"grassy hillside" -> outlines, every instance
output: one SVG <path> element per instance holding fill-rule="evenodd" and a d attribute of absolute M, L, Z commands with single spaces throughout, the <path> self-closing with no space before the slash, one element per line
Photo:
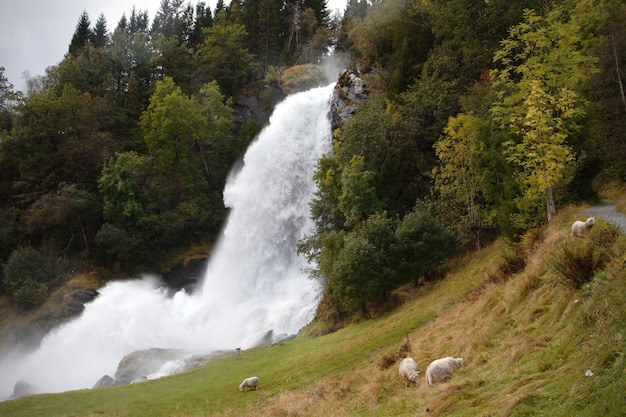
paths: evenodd
<path fill-rule="evenodd" d="M 626 367 L 624 361 L 626 322 L 626 238 L 602 220 L 584 239 L 570 238 L 568 228 L 578 212 L 573 208 L 562 212 L 552 226 L 527 236 L 520 245 L 513 248 L 500 241 L 481 251 L 455 260 L 447 277 L 417 288 L 406 287 L 395 295 L 405 301 L 399 309 L 382 317 L 355 324 L 334 333 L 314 338 L 303 334 L 292 341 L 217 358 L 206 365 L 188 373 L 127 386 L 32 396 L 0 404 L 0 416 L 13 416 L 335 416 L 626 416 Z M 427 389 L 424 374 L 429 361 L 444 356 L 465 357 L 466 366 L 458 370 L 449 382 Z M 397 364 L 407 351 L 416 359 L 423 373 L 418 386 L 406 389 L 397 374 Z M 237 388 L 243 378 L 254 375 L 261 377 L 261 390 L 242 393 Z M 588 369 L 594 376 L 585 376 Z"/>

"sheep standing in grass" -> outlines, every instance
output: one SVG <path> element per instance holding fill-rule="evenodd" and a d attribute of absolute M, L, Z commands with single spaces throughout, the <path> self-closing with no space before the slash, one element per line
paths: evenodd
<path fill-rule="evenodd" d="M 463 358 L 446 357 L 431 362 L 426 371 L 426 377 L 428 386 L 431 387 L 439 382 L 443 382 L 453 374 L 455 370 L 464 364 Z"/>
<path fill-rule="evenodd" d="M 259 388 L 259 378 L 255 376 L 254 377 L 250 377 L 243 380 L 239 387 L 240 391 L 244 391 L 246 388 L 258 390 Z"/>
<path fill-rule="evenodd" d="M 413 358 L 408 357 L 403 359 L 400 363 L 399 368 L 399 372 L 404 381 L 405 385 L 408 389 L 409 384 L 417 384 L 419 380 L 419 373 L 418 366 L 416 362 Z"/>
<path fill-rule="evenodd" d="M 576 221 L 572 224 L 571 229 L 571 234 L 575 237 L 581 237 L 583 233 L 592 228 L 592 227 L 596 222 L 596 221 L 595 217 L 590 217 L 584 222 L 580 221 Z"/>

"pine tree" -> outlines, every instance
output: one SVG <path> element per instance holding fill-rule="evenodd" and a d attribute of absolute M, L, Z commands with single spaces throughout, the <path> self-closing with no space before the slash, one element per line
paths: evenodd
<path fill-rule="evenodd" d="M 81 15 L 77 24 L 76 29 L 69 46 L 69 52 L 70 56 L 74 57 L 78 55 L 82 49 L 88 46 L 93 37 L 93 33 L 90 27 L 91 23 L 87 12 L 85 10 Z"/>
<path fill-rule="evenodd" d="M 106 20 L 103 14 L 100 14 L 94 28 L 93 35 L 93 42 L 96 47 L 106 47 L 109 43 L 109 35 L 107 27 Z"/>
<path fill-rule="evenodd" d="M 210 28 L 213 24 L 213 17 L 210 8 L 206 6 L 205 2 L 200 2 L 196 5 L 195 14 L 195 19 L 193 23 L 193 28 L 190 34 L 188 41 L 188 45 L 194 49 L 204 41 L 204 35 L 203 33 L 205 28 Z"/>

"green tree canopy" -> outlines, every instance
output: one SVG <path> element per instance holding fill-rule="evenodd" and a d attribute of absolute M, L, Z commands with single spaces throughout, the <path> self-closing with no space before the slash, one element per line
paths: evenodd
<path fill-rule="evenodd" d="M 543 217 L 551 221 L 556 211 L 556 187 L 568 185 L 572 178 L 570 164 L 576 157 L 567 141 L 580 127 L 580 122 L 586 113 L 587 102 L 582 95 L 595 68 L 596 59 L 584 53 L 581 29 L 563 9 L 557 7 L 544 18 L 530 10 L 526 10 L 524 21 L 511 29 L 509 37 L 502 42 L 502 47 L 493 58 L 500 68 L 492 72 L 493 84 L 498 97 L 492 108 L 495 121 L 511 135 L 511 140 L 505 143 L 510 161 L 519 165 L 518 180 L 525 192 L 524 197 L 517 202 L 521 212 L 518 217 L 525 227 L 535 226 Z M 545 217 L 527 208 L 537 207 L 538 198 L 545 200 Z"/>
<path fill-rule="evenodd" d="M 4 277 L 4 284 L 15 300 L 19 305 L 25 308 L 33 308 L 45 301 L 48 291 L 48 284 L 56 278 L 56 268 L 53 262 L 49 261 L 45 256 L 31 246 L 29 246 L 16 250 L 12 253 L 9 259 L 3 267 Z"/>
<path fill-rule="evenodd" d="M 455 117 L 450 118 L 443 135 L 435 145 L 435 150 L 441 164 L 433 170 L 435 182 L 434 187 L 443 201 L 451 201 L 451 206 L 442 203 L 452 210 L 454 218 L 454 228 L 460 233 L 466 235 L 472 235 L 478 247 L 480 247 L 480 229 L 492 223 L 492 217 L 485 203 L 485 195 L 483 181 L 483 168 L 482 163 L 486 149 L 486 145 L 479 136 L 484 128 L 482 122 L 473 115 L 462 113 Z"/>
<path fill-rule="evenodd" d="M 207 185 L 202 175 L 200 162 L 194 151 L 198 142 L 205 142 L 208 135 L 207 122 L 202 113 L 202 108 L 197 102 L 183 95 L 182 91 L 169 77 L 157 83 L 155 92 L 152 97 L 148 109 L 142 116 L 140 122 L 148 151 L 154 158 L 156 169 L 164 175 L 168 175 L 172 182 L 172 189 L 168 191 L 175 194 L 181 193 L 185 194 L 185 189 L 194 194 Z"/>
<path fill-rule="evenodd" d="M 395 232 L 397 242 L 393 253 L 396 264 L 397 273 L 403 283 L 412 279 L 416 284 L 421 277 L 426 277 L 430 272 L 444 263 L 456 250 L 457 241 L 453 233 L 439 224 L 421 205 L 417 204 L 413 211 L 407 214 L 400 222 Z"/>
<path fill-rule="evenodd" d="M 232 96 L 237 89 L 243 86 L 251 66 L 252 57 L 245 47 L 243 42 L 246 36 L 245 26 L 231 22 L 218 15 L 213 26 L 205 30 L 205 39 L 199 50 L 202 64 L 209 77 L 206 81 L 216 80 L 225 96 Z"/>
<path fill-rule="evenodd" d="M 19 176 L 13 180 L 17 199 L 21 204 L 29 205 L 40 196 L 54 191 L 60 182 L 76 184 L 82 189 L 95 193 L 102 166 L 112 152 L 112 139 L 108 131 L 112 122 L 110 105 L 105 100 L 87 93 L 82 94 L 70 85 L 66 85 L 60 96 L 51 91 L 43 92 L 29 98 L 19 109 L 19 114 L 16 118 L 9 147 L 18 164 Z"/>

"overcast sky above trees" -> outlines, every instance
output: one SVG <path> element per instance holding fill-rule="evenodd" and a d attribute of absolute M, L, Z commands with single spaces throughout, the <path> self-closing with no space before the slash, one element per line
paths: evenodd
<path fill-rule="evenodd" d="M 159 7 L 162 0 L 99 0 L 32 0 L 30 1 L 4 1 L 0 6 L 0 65 L 6 69 L 4 74 L 17 90 L 23 90 L 25 85 L 22 75 L 27 70 L 31 77 L 44 75 L 46 67 L 60 63 L 67 51 L 78 21 L 83 11 L 87 12 L 93 25 L 100 14 L 104 15 L 109 30 L 113 30 L 124 13 L 129 15 L 134 5 L 137 10 L 147 10 L 151 20 Z M 348 0 L 328 0 L 329 9 L 343 11 Z M 213 9 L 218 0 L 202 0 Z M 201 0 L 188 0 L 194 5 Z"/>

